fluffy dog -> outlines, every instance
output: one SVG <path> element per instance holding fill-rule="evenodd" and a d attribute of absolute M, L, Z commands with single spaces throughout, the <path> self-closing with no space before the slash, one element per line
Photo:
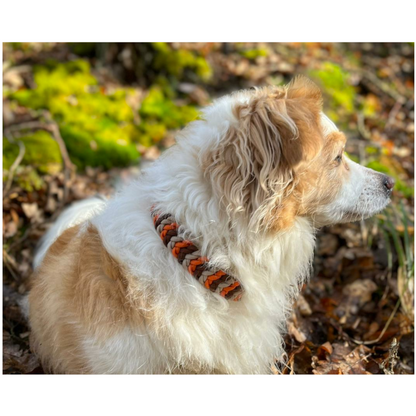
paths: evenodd
<path fill-rule="evenodd" d="M 48 232 L 35 259 L 36 268 L 29 298 L 32 345 L 47 370 L 59 373 L 269 373 L 272 363 L 284 356 L 283 339 L 285 323 L 293 301 L 310 270 L 316 230 L 325 225 L 362 219 L 377 213 L 388 204 L 394 183 L 391 178 L 356 164 L 344 155 L 345 137 L 322 112 L 322 99 L 320 89 L 305 77 L 298 77 L 285 87 L 269 87 L 238 92 L 221 98 L 202 111 L 202 118 L 191 123 L 180 133 L 176 145 L 170 148 L 133 183 L 108 202 L 97 199 L 82 202 L 69 209 Z"/>

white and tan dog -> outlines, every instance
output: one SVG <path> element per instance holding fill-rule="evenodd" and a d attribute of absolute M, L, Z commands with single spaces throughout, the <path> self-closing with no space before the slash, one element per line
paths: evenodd
<path fill-rule="evenodd" d="M 271 364 L 284 356 L 283 339 L 286 319 L 301 285 L 308 276 L 313 255 L 316 228 L 326 225 L 362 219 L 377 213 L 388 204 L 394 182 L 391 178 L 356 164 L 344 155 L 345 137 L 322 112 L 322 100 L 320 90 L 308 79 L 299 76 L 286 87 L 270 87 L 239 92 L 219 99 L 202 112 L 202 119 L 191 123 L 181 133 L 176 145 L 169 149 L 134 182 L 110 201 L 90 200 L 76 204 L 63 215 L 47 234 L 35 260 L 36 269 L 29 298 L 32 345 L 47 370 L 59 373 L 269 373 Z M 165 241 L 167 229 L 174 230 L 173 240 Z M 182 256 L 182 247 L 192 248 Z"/>

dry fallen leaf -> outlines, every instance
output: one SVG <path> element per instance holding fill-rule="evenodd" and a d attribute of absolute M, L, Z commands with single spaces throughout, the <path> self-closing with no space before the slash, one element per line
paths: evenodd
<path fill-rule="evenodd" d="M 320 360 L 315 356 L 312 361 L 313 371 L 314 374 L 372 374 L 364 368 L 370 355 L 370 349 L 363 345 L 361 345 L 352 350 L 348 347 L 342 344 L 332 344 L 333 352 L 327 355 L 327 359 L 324 360 Z"/>
<path fill-rule="evenodd" d="M 34 203 L 22 203 L 22 209 L 27 218 L 31 220 L 31 222 L 39 222 L 41 218 L 42 214 L 37 203 L 33 202 Z"/>
<path fill-rule="evenodd" d="M 296 328 L 293 322 L 289 322 L 288 327 L 288 333 L 293 336 L 296 340 L 297 342 L 302 343 L 306 341 L 306 337 L 301 331 Z"/>
<path fill-rule="evenodd" d="M 306 300 L 302 295 L 299 295 L 296 301 L 296 306 L 299 310 L 302 316 L 309 316 L 313 313 L 309 304 Z"/>
<path fill-rule="evenodd" d="M 366 279 L 361 279 L 363 280 L 358 280 L 350 284 L 345 286 L 343 290 L 343 294 L 349 297 L 354 299 L 354 301 L 358 302 L 358 306 L 361 307 L 365 303 L 371 300 L 371 296 L 374 291 L 377 290 L 377 286 L 372 280 Z"/>

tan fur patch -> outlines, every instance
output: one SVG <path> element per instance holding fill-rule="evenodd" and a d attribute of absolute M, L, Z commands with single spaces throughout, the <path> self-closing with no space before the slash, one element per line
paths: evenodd
<path fill-rule="evenodd" d="M 238 121 L 238 127 L 231 127 L 217 148 L 208 153 L 203 161 L 203 169 L 219 199 L 224 202 L 228 213 L 246 216 L 247 220 L 254 229 L 270 229 L 274 232 L 290 227 L 297 216 L 311 215 L 321 206 L 333 200 L 338 192 L 341 184 L 349 175 L 345 164 L 337 170 L 335 158 L 342 153 L 346 137 L 341 133 L 335 132 L 324 138 L 321 124 L 322 96 L 319 88 L 305 77 L 296 77 L 286 88 L 276 87 L 269 87 L 254 91 L 247 104 L 239 104 L 234 109 L 234 114 Z"/>
<path fill-rule="evenodd" d="M 342 156 L 346 140 L 344 133 L 336 132 L 325 137 L 323 148 L 319 156 L 311 163 L 300 166 L 296 173 L 298 180 L 294 190 L 293 197 L 297 199 L 298 203 L 298 209 L 296 215 L 305 216 L 310 216 L 317 212 L 322 206 L 330 203 L 335 199 L 344 181 L 348 179 L 349 171 L 347 164 L 342 160 L 339 164 L 336 160 L 336 156 Z"/>
<path fill-rule="evenodd" d="M 114 335 L 129 323 L 137 326 L 143 319 L 138 309 L 134 308 L 129 300 L 129 284 L 127 276 L 116 260 L 112 258 L 104 248 L 97 230 L 91 225 L 83 232 L 80 225 L 65 231 L 50 248 L 43 261 L 33 277 L 33 286 L 29 296 L 31 325 L 32 329 L 32 346 L 41 359 L 46 368 L 54 372 L 79 373 L 89 373 L 90 369 L 83 350 L 83 339 L 93 337 L 97 340 L 105 340 Z"/>
<path fill-rule="evenodd" d="M 249 226 L 255 230 L 262 228 L 282 229 L 291 225 L 297 212 L 296 200 L 286 200 L 293 190 L 294 180 L 294 172 L 299 164 L 314 159 L 322 149 L 323 141 L 320 119 L 322 99 L 319 89 L 312 83 L 299 77 L 286 88 L 270 87 L 255 91 L 247 104 L 236 105 L 233 112 L 238 121 L 238 127 L 231 127 L 217 148 L 207 154 L 203 162 L 206 177 L 210 180 L 213 188 L 229 213 L 241 213 L 248 218 Z"/>

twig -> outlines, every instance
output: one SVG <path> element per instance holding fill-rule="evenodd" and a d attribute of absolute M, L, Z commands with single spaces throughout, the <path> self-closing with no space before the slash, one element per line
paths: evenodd
<path fill-rule="evenodd" d="M 15 281 L 19 281 L 18 277 L 15 273 L 16 270 L 17 272 L 17 267 L 13 258 L 11 258 L 9 254 L 5 251 L 7 250 L 3 250 L 3 257 L 4 263 L 8 270 L 15 280 Z"/>
<path fill-rule="evenodd" d="M 389 353 L 388 357 L 384 360 L 383 360 L 379 366 L 383 370 L 385 374 L 392 375 L 394 374 L 394 368 L 399 361 L 398 351 L 399 349 L 399 345 L 400 345 L 396 338 L 393 338 L 389 348 Z M 390 363 L 390 369 L 386 368 L 386 364 Z"/>
<path fill-rule="evenodd" d="M 71 178 L 72 173 L 74 170 L 74 166 L 71 161 L 64 142 L 61 136 L 59 128 L 57 124 L 51 120 L 49 113 L 48 118 L 51 123 L 50 126 L 50 130 L 55 140 L 58 144 L 62 156 L 64 167 L 64 193 L 62 203 L 62 207 L 66 202 L 68 197 L 69 191 L 68 185 Z"/>
<path fill-rule="evenodd" d="M 392 108 L 389 114 L 387 122 L 385 126 L 385 128 L 386 130 L 390 128 L 390 126 L 395 118 L 400 109 L 403 105 L 404 103 L 404 99 L 402 102 L 402 99 L 398 99 L 395 104 Z"/>
<path fill-rule="evenodd" d="M 369 141 L 373 140 L 372 139 L 372 136 L 368 129 L 366 128 L 364 120 L 364 116 L 360 111 L 357 116 L 357 124 L 358 130 L 361 136 L 365 139 Z"/>
<path fill-rule="evenodd" d="M 405 98 L 398 93 L 396 91 L 392 90 L 390 86 L 379 79 L 379 78 L 369 71 L 364 69 L 360 71 L 364 80 L 365 80 L 369 83 L 376 86 L 376 87 L 387 95 L 394 99 L 396 101 L 400 101 L 403 103 L 406 101 Z"/>
<path fill-rule="evenodd" d="M 74 170 L 74 166 L 71 161 L 65 144 L 60 133 L 59 128 L 57 124 L 51 117 L 50 113 L 44 110 L 43 114 L 47 121 L 47 123 L 42 122 L 38 121 L 32 121 L 23 123 L 16 125 L 10 126 L 6 131 L 11 133 L 15 131 L 30 130 L 44 130 L 50 132 L 57 143 L 61 154 L 63 163 L 64 171 L 64 193 L 62 202 L 62 206 L 65 205 L 69 192 L 68 184 L 71 178 L 72 174 Z M 19 134 L 20 138 L 23 135 Z"/>
<path fill-rule="evenodd" d="M 29 234 L 39 227 L 53 221 L 65 205 L 69 192 L 69 182 L 74 171 L 74 166 L 71 161 L 57 124 L 51 117 L 50 113 L 45 110 L 42 114 L 48 122 L 34 121 L 26 122 L 11 126 L 5 129 L 5 134 L 8 139 L 12 137 L 12 142 L 14 141 L 13 137 L 21 137 L 25 134 L 20 133 L 25 130 L 44 130 L 50 132 L 57 143 L 62 157 L 64 171 L 63 198 L 61 202 L 61 206 L 49 219 L 37 224 L 34 224 L 26 230 L 23 236 L 9 246 L 8 250 L 9 252 L 25 241 Z M 13 179 L 9 171 L 9 177 L 3 195 L 7 195 Z M 13 173 L 20 163 L 24 155 L 24 154 L 14 162 L 10 170 Z"/>
<path fill-rule="evenodd" d="M 18 167 L 23 159 L 23 158 L 25 154 L 25 147 L 22 141 L 15 142 L 12 135 L 8 132 L 5 132 L 5 135 L 8 141 L 12 144 L 17 144 L 19 147 L 19 151 L 18 155 L 15 160 L 11 166 L 9 170 L 7 183 L 5 185 L 3 189 L 3 199 L 7 196 L 12 184 L 15 172 Z"/>
<path fill-rule="evenodd" d="M 384 335 L 396 313 L 400 305 L 400 299 L 399 299 L 396 304 L 396 305 L 391 314 L 382 331 L 379 336 L 376 340 L 366 341 L 362 341 L 356 340 L 353 338 L 351 338 L 352 341 L 360 345 L 371 345 L 376 343 L 380 341 L 380 340 Z"/>
<path fill-rule="evenodd" d="M 7 250 L 10 252 L 16 247 L 18 247 L 22 242 L 26 240 L 26 239 L 30 233 L 41 225 L 45 223 L 46 223 L 46 221 L 44 222 L 35 224 L 26 229 L 22 237 L 21 237 L 10 245 Z"/>

